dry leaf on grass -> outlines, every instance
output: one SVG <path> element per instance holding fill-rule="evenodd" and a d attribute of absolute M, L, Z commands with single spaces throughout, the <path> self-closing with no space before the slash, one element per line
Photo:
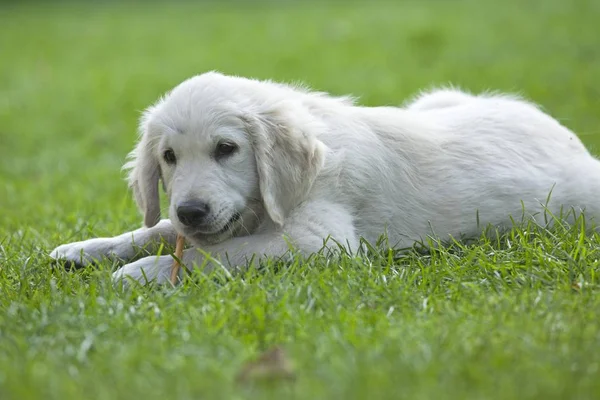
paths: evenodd
<path fill-rule="evenodd" d="M 281 347 L 277 346 L 272 348 L 265 352 L 257 359 L 246 363 L 241 369 L 236 378 L 238 382 L 243 383 L 261 381 L 290 380 L 295 380 L 295 375 L 292 366 L 285 352 Z"/>

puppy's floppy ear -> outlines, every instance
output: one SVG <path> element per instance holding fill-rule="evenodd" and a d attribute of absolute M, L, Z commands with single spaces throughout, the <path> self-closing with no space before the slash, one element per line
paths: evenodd
<path fill-rule="evenodd" d="M 256 115 L 244 115 L 243 119 L 247 125 L 254 149 L 259 179 L 260 192 L 266 210 L 270 218 L 277 224 L 282 226 L 286 217 L 293 208 L 305 200 L 316 178 L 324 163 L 326 149 L 325 145 L 316 138 L 315 131 L 320 128 L 318 123 L 311 121 L 312 116 L 302 113 L 294 107 L 287 107 L 281 102 L 276 109 Z"/>
<path fill-rule="evenodd" d="M 124 165 L 123 169 L 129 170 L 128 178 L 129 186 L 132 190 L 138 207 L 144 216 L 144 225 L 150 228 L 159 222 L 161 217 L 160 213 L 159 182 L 161 175 L 160 167 L 157 159 L 153 152 L 153 144 L 150 139 L 148 129 L 148 121 L 150 113 L 152 109 L 148 109 L 144 114 L 141 121 L 139 130 L 140 138 L 134 150 L 129 153 L 128 157 L 129 161 Z"/>

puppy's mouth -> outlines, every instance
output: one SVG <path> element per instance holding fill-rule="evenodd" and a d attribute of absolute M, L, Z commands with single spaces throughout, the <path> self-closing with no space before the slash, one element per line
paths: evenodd
<path fill-rule="evenodd" d="M 241 214 L 237 212 L 235 212 L 228 222 L 224 225 L 225 226 L 216 232 L 212 234 L 215 235 L 219 235 L 224 233 L 228 231 L 233 228 L 235 223 L 241 218 Z"/>
<path fill-rule="evenodd" d="M 194 236 L 206 237 L 207 236 L 220 236 L 234 228 L 237 221 L 241 218 L 241 214 L 239 212 L 235 212 L 229 220 L 227 221 L 223 227 L 215 231 L 211 231 L 197 230 L 194 234 Z"/>

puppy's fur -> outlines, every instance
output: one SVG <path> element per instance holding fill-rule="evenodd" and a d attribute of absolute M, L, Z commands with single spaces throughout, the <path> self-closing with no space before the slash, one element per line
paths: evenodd
<path fill-rule="evenodd" d="M 362 238 L 374 243 L 385 232 L 391 245 L 405 247 L 433 236 L 442 239 L 476 236 L 488 225 L 507 229 L 512 219 L 539 218 L 546 212 L 557 214 L 563 209 L 585 210 L 587 218 L 600 215 L 600 164 L 573 133 L 533 105 L 515 97 L 488 94 L 476 96 L 452 89 L 424 93 L 404 107 L 360 107 L 350 98 L 336 98 L 299 87 L 208 72 L 186 80 L 143 114 L 140 139 L 125 167 L 129 172 L 129 182 L 144 217 L 145 227 L 113 238 L 100 238 L 60 246 L 50 255 L 81 265 L 103 257 L 132 261 L 141 246 L 155 252 L 160 238 L 175 243 L 176 232 L 182 232 L 193 246 L 184 252 L 183 263 L 208 268 L 219 262 L 226 267 L 243 267 L 251 257 L 282 256 L 288 251 L 290 242 L 305 256 L 322 248 L 327 238 L 355 253 Z M 168 281 L 172 256 L 146 257 L 126 265 L 113 274 L 117 281 L 128 275 L 137 280 Z M 189 202 L 206 204 L 210 210 L 201 223 L 184 225 L 178 215 L 178 207 Z M 169 199 L 169 219 L 160 219 L 159 186 L 160 180 Z M 219 149 L 224 142 L 235 149 L 224 156 Z M 169 150 L 177 161 L 164 160 Z"/>

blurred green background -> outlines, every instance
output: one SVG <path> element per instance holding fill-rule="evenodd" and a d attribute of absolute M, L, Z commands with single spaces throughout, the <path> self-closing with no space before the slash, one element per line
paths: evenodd
<path fill-rule="evenodd" d="M 81 398 L 83 392 L 94 398 L 141 395 L 164 398 L 172 388 L 165 376 L 176 381 L 180 398 L 201 398 L 207 386 L 215 399 L 225 385 L 242 358 L 253 353 L 258 344 L 250 329 L 255 304 L 282 308 L 273 329 L 297 344 L 296 351 L 307 377 L 297 395 L 301 398 L 363 398 L 373 389 L 383 398 L 400 398 L 404 387 L 408 398 L 491 398 L 566 398 L 578 388 L 584 388 L 571 398 L 590 398 L 597 381 L 597 299 L 592 292 L 579 298 L 571 296 L 572 266 L 552 257 L 560 273 L 542 269 L 552 245 L 542 250 L 535 274 L 524 273 L 512 283 L 493 269 L 497 255 L 490 250 L 486 269 L 476 262 L 485 255 L 474 252 L 467 262 L 450 255 L 440 270 L 430 270 L 426 259 L 414 261 L 421 267 L 396 277 L 398 292 L 381 288 L 387 276 L 366 265 L 356 266 L 356 274 L 316 268 L 287 282 L 285 275 L 270 275 L 253 287 L 238 280 L 223 288 L 186 289 L 176 297 L 148 292 L 125 298 L 111 290 L 108 276 L 52 272 L 44 257 L 57 244 L 99 236 L 111 236 L 136 227 L 142 222 L 119 170 L 136 139 L 136 124 L 142 110 L 183 79 L 210 70 L 251 77 L 303 82 L 318 90 L 358 96 L 364 105 L 398 105 L 425 88 L 451 84 L 473 92 L 492 90 L 516 92 L 535 102 L 575 131 L 595 154 L 600 154 L 600 0 L 460 0 L 307 2 L 287 1 L 156 2 L 0 2 L 0 343 L 0 398 Z M 96 332 L 99 357 L 86 359 L 88 332 Z M 320 313 L 303 312 L 311 292 L 320 293 Z M 524 254 L 502 266 L 519 275 Z M 433 294 L 440 297 L 436 311 L 422 311 Z M 578 254 L 590 263 L 598 259 L 591 250 Z M 592 281 L 596 271 L 578 263 Z M 181 332 L 191 327 L 192 339 L 181 338 Z M 207 376 L 195 384 L 196 368 Z M 359 381 L 362 376 L 375 381 L 370 386 Z M 96 381 L 96 371 L 108 380 Z M 159 316 L 157 304 L 167 311 Z"/>

